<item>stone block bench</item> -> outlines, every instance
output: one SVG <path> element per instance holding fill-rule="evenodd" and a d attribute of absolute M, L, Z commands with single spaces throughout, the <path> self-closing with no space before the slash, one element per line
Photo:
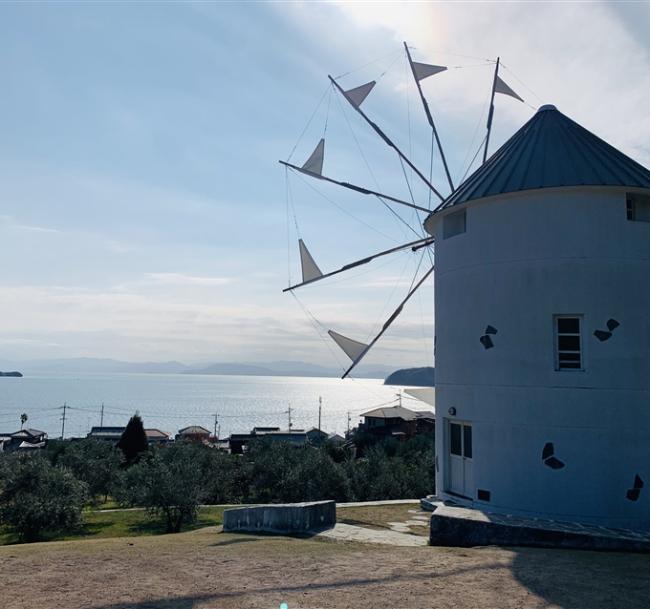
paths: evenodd
<path fill-rule="evenodd" d="M 308 533 L 333 527 L 336 522 L 336 501 L 319 501 L 313 502 L 282 504 L 272 504 L 228 509 L 224 511 L 223 520 L 223 532 L 261 532 L 285 534 L 298 533 Z"/>

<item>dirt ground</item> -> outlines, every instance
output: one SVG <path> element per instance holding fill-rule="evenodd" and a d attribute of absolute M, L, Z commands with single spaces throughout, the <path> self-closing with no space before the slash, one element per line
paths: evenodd
<path fill-rule="evenodd" d="M 407 548 L 362 545 L 321 540 L 224 534 L 212 527 L 187 533 L 148 537 L 58 542 L 0 547 L 0 606 L 6 609 L 76 609 L 81 608 L 104 609 L 278 609 L 283 601 L 292 609 L 395 609 L 509 609 L 548 608 L 579 609 L 646 608 L 650 606 L 650 556 L 625 554 L 524 549 L 450 549 L 429 547 Z"/>

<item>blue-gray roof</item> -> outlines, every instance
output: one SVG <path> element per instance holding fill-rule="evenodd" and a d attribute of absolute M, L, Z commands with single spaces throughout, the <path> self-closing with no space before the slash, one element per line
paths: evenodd
<path fill-rule="evenodd" d="M 439 206 L 436 211 L 473 200 L 505 193 L 542 188 L 574 186 L 617 186 L 650 188 L 650 171 L 587 130 L 560 112 L 552 104 L 540 108 L 537 113 Z"/>

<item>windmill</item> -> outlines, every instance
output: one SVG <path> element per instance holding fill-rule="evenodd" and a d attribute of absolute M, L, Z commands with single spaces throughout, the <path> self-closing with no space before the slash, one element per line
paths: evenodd
<path fill-rule="evenodd" d="M 448 66 L 413 61 L 412 50 L 404 41 L 404 50 L 411 77 L 415 83 L 422 108 L 431 132 L 431 167 L 435 149 L 442 165 L 446 184 L 439 188 L 433 182 L 431 173 L 428 177 L 366 112 L 363 107 L 365 101 L 377 86 L 378 78 L 350 88 L 343 88 L 338 79 L 328 75 L 332 90 L 343 99 L 384 144 L 395 153 L 406 176 L 405 167 L 409 169 L 426 188 L 431 197 L 435 197 L 440 204 L 436 209 L 402 198 L 332 177 L 324 173 L 324 166 L 326 142 L 325 137 L 320 138 L 312 152 L 302 165 L 297 165 L 285 160 L 279 161 L 288 171 L 296 172 L 315 180 L 323 181 L 356 193 L 376 198 L 392 213 L 397 216 L 391 205 L 398 205 L 414 211 L 421 226 L 456 190 L 440 136 L 422 86 L 424 80 L 448 71 Z M 383 257 L 400 252 L 427 250 L 430 266 L 423 271 L 418 279 L 414 277 L 408 291 L 371 340 L 364 342 L 356 340 L 330 328 L 326 332 L 352 362 L 341 376 L 346 379 L 397 319 L 411 298 L 434 272 L 433 253 L 435 244 L 432 235 L 426 235 L 419 238 L 372 254 L 327 272 L 322 271 L 302 238 L 297 239 L 302 273 L 301 281 L 290 285 L 282 291 L 291 293 L 301 288 L 349 271 Z M 526 103 L 499 75 L 500 58 L 495 61 L 487 60 L 485 65 L 495 65 L 485 135 L 474 158 L 483 150 L 483 163 L 487 160 L 488 150 L 493 121 L 495 93 L 501 93 Z M 445 196 L 442 190 L 449 190 Z"/>

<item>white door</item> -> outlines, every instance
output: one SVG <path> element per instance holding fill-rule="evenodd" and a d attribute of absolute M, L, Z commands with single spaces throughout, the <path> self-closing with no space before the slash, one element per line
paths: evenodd
<path fill-rule="evenodd" d="M 448 491 L 469 498 L 473 498 L 474 494 L 473 472 L 472 461 L 473 454 L 472 447 L 472 427 L 470 423 L 462 422 L 448 422 Z"/>

